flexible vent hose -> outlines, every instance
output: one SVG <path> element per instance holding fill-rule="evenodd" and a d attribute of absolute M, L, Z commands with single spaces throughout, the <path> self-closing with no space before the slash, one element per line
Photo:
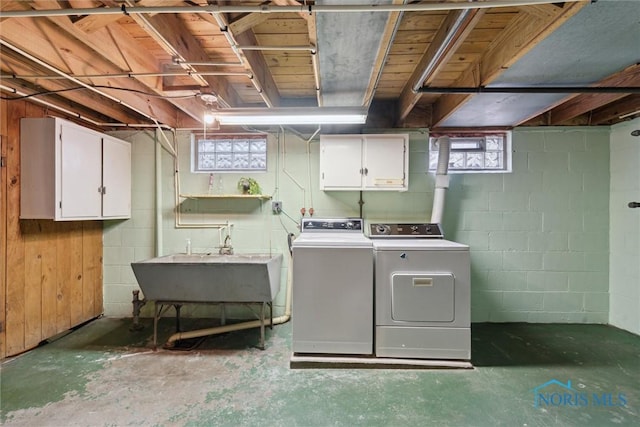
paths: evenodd
<path fill-rule="evenodd" d="M 436 143 L 438 144 L 438 162 L 436 172 L 436 179 L 434 196 L 434 200 L 431 219 L 431 223 L 441 224 L 444 210 L 445 194 L 449 184 L 449 178 L 447 174 L 448 170 L 450 153 L 450 142 L 449 137 L 444 136 L 437 139 Z"/>

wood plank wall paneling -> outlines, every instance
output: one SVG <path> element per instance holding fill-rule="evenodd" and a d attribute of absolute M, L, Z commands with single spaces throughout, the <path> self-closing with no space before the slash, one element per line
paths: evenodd
<path fill-rule="evenodd" d="M 6 209 L 7 204 L 6 195 L 6 184 L 7 180 L 6 167 L 0 167 L 0 359 L 4 357 L 6 353 L 6 338 L 5 330 L 6 320 L 5 310 L 6 304 L 6 230 L 7 232 Z M 4 100 L 0 100 L 0 157 L 6 158 L 7 152 L 7 127 L 6 112 L 8 103 Z"/>
<path fill-rule="evenodd" d="M 82 256 L 83 264 L 83 287 L 82 292 L 83 300 L 82 304 L 83 312 L 83 318 L 91 318 L 101 314 L 103 307 L 103 286 L 102 253 L 103 249 L 102 242 L 102 234 L 103 232 L 102 223 L 98 221 L 87 221 L 83 223 L 83 240 L 82 244 L 83 252 Z M 95 283 L 101 284 L 97 287 Z"/>
<path fill-rule="evenodd" d="M 25 109 L 26 103 L 13 101 L 8 104 L 7 115 L 8 128 L 7 149 L 7 247 L 5 252 L 7 257 L 6 266 L 7 270 L 6 309 L 6 346 L 7 356 L 26 350 L 24 329 L 25 315 L 25 284 L 24 241 L 21 231 L 19 217 L 20 189 L 20 176 L 19 123 L 21 117 L 25 117 Z"/>
<path fill-rule="evenodd" d="M 42 341 L 100 315 L 103 310 L 102 269 L 102 221 L 56 222 L 48 220 L 19 220 L 20 184 L 20 119 L 24 117 L 44 117 L 49 113 L 37 105 L 21 101 L 0 101 L 0 135 L 2 139 L 2 155 L 7 157 L 7 166 L 0 171 L 0 277 L 2 281 L 0 287 L 0 321 L 2 325 L 0 332 L 0 358 L 17 354 L 36 346 Z"/>

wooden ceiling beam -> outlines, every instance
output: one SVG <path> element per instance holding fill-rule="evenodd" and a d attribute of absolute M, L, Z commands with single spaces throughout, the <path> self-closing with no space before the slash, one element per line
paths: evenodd
<path fill-rule="evenodd" d="M 464 12 L 462 11 L 451 11 L 444 20 L 426 51 L 402 90 L 399 100 L 399 109 L 398 116 L 401 123 L 407 117 L 416 104 L 421 99 L 421 94 L 413 92 L 413 87 L 421 77 L 422 73 L 428 65 L 433 60 L 439 49 L 444 42 L 455 23 Z M 428 85 L 444 67 L 479 21 L 484 14 L 484 9 L 477 9 L 470 12 L 461 24 L 460 29 L 454 36 L 454 40 L 447 49 L 437 61 L 432 71 L 423 82 L 420 82 L 421 85 Z"/>
<path fill-rule="evenodd" d="M 261 52 L 255 51 L 239 51 L 246 70 L 252 75 L 254 80 L 262 91 L 261 96 L 274 106 L 281 106 L 281 98 L 276 83 L 271 74 L 265 59 Z M 225 16 L 218 15 L 224 22 L 229 35 L 235 45 L 258 45 L 255 35 L 251 29 L 242 29 L 243 25 L 238 26 L 242 32 L 236 36 L 236 34 Z M 213 15 L 203 14 L 199 17 L 220 29 L 220 25 Z M 240 98 L 238 95 L 238 102 L 231 106 L 241 106 Z M 269 14 L 260 14 L 268 17 Z M 232 48 L 227 43 L 227 48 Z M 253 82 L 247 84 L 253 86 Z"/>
<path fill-rule="evenodd" d="M 89 107 L 102 115 L 122 123 L 132 123 L 132 114 L 123 109 L 121 105 L 89 90 L 82 89 L 80 90 L 71 90 L 58 94 L 56 99 L 51 95 L 42 95 L 37 97 L 64 108 L 70 109 L 70 103 Z M 67 80 L 49 79 L 3 79 L 3 85 L 10 87 L 20 92 L 31 94 L 66 90 L 77 86 Z M 15 53 L 3 50 L 3 71 L 8 68 L 16 75 L 31 75 L 44 74 L 43 70 L 29 66 L 24 63 L 24 59 L 15 57 Z"/>
<path fill-rule="evenodd" d="M 270 14 L 264 13 L 250 13 L 235 19 L 228 24 L 228 28 L 232 33 L 237 35 L 249 30 L 258 25 L 266 21 L 270 18 Z"/>
<path fill-rule="evenodd" d="M 640 111 L 640 94 L 634 94 L 625 97 L 618 101 L 600 108 L 594 111 L 590 115 L 590 124 L 595 125 L 600 125 L 616 123 L 622 120 L 619 117 L 632 113 Z"/>
<path fill-rule="evenodd" d="M 258 51 L 245 50 L 241 53 L 246 59 L 252 73 L 262 91 L 262 96 L 266 98 L 272 106 L 277 107 L 281 105 L 280 95 L 276 84 L 262 53 Z M 254 46 L 258 46 L 259 44 L 253 32 L 250 30 L 234 36 L 239 45 Z"/>
<path fill-rule="evenodd" d="M 95 51 L 77 40 L 48 19 L 19 19 L 3 21 L 2 34 L 5 41 L 60 71 L 72 75 L 94 74 L 101 75 L 106 75 L 120 71 L 104 58 L 97 55 Z M 130 90 L 130 93 L 122 90 L 98 89 L 102 92 L 107 93 L 146 115 L 154 117 L 160 122 L 172 126 L 176 120 L 176 113 L 174 107 L 169 103 L 161 99 L 146 97 L 132 91 L 148 92 L 148 87 L 132 79 L 112 79 L 106 78 L 100 80 L 99 84 Z M 96 111 L 102 112 L 102 106 L 99 101 L 95 106 Z"/>
<path fill-rule="evenodd" d="M 369 107 L 375 95 L 376 89 L 386 62 L 388 53 L 391 45 L 394 41 L 394 32 L 403 16 L 403 14 L 399 12 L 390 12 L 385 26 L 371 74 L 369 83 L 365 92 L 364 99 L 364 106 Z M 402 4 L 403 0 L 393 0 L 392 4 Z"/>
<path fill-rule="evenodd" d="M 519 9 L 526 13 L 530 14 L 544 20 L 549 19 L 553 19 L 558 12 L 561 7 L 554 4 L 531 4 L 533 5 L 521 6 Z"/>
<path fill-rule="evenodd" d="M 551 125 L 556 125 L 560 124 L 589 111 L 594 110 L 623 98 L 629 94 L 580 94 L 564 99 L 560 105 L 550 110 Z M 611 76 L 600 81 L 592 86 L 627 87 L 640 86 L 640 64 L 634 64 Z"/>
<path fill-rule="evenodd" d="M 79 30 L 87 34 L 93 33 L 117 21 L 123 17 L 119 15 L 88 15 L 81 18 L 72 24 Z"/>
<path fill-rule="evenodd" d="M 81 42 L 97 52 L 120 69 L 120 72 L 142 73 L 149 72 L 159 72 L 163 69 L 153 54 L 139 47 L 138 42 L 118 25 L 112 25 L 94 29 L 92 33 L 88 35 L 66 17 L 49 17 L 50 20 Z M 172 104 L 191 117 L 202 120 L 202 104 L 194 99 L 166 99 Z M 138 81 L 148 87 L 150 92 L 160 95 L 165 95 L 161 77 L 153 77 L 135 76 L 131 78 Z M 45 3 L 41 6 L 50 5 L 46 0 L 39 0 L 38 3 Z M 100 79 L 95 79 L 94 84 L 100 84 Z M 116 4 L 107 1 L 107 5 L 113 6 Z M 104 43 L 108 39 L 111 43 Z"/>
<path fill-rule="evenodd" d="M 298 15 L 307 22 L 307 30 L 310 46 L 317 48 L 318 45 L 317 40 L 317 31 L 316 18 L 317 14 L 312 14 L 303 12 L 299 12 Z M 319 106 L 323 106 L 322 98 L 321 85 L 318 54 L 316 49 L 316 53 L 312 55 L 312 65 L 314 72 L 314 84 L 316 92 L 316 100 Z M 273 0 L 274 4 L 286 6 L 289 5 L 301 5 L 297 0 Z"/>
<path fill-rule="evenodd" d="M 74 22 L 74 26 L 86 33 L 90 34 L 115 22 L 122 18 L 122 15 L 118 14 L 109 15 L 90 15 L 84 16 Z M 185 6 L 188 4 L 181 0 L 137 0 L 136 7 L 174 6 Z M 120 8 L 122 3 L 119 3 L 115 0 L 103 0 L 104 7 Z M 91 8 L 90 4 L 83 7 Z M 75 7 L 81 7 L 76 4 Z"/>
<path fill-rule="evenodd" d="M 564 8 L 558 8 L 556 14 L 552 17 L 544 19 L 525 13 L 519 13 L 491 44 L 479 60 L 457 79 L 453 87 L 473 87 L 488 85 L 519 59 L 531 50 L 542 40 L 554 31 L 586 5 L 587 1 L 564 3 Z M 435 103 L 433 113 L 434 127 L 439 125 L 462 105 L 474 95 L 449 94 L 441 96 Z"/>
<path fill-rule="evenodd" d="M 268 66 L 261 52 L 252 50 L 241 50 L 240 53 L 245 59 L 245 63 L 262 92 L 260 93 L 266 104 L 276 107 L 281 106 L 281 98 L 276 84 L 271 74 Z M 258 46 L 259 44 L 252 30 L 245 31 L 239 34 L 235 34 L 230 28 L 226 17 L 221 14 L 219 16 L 226 26 L 226 30 L 232 41 L 238 46 Z"/>
<path fill-rule="evenodd" d="M 146 18 L 140 15 L 132 15 L 132 18 L 153 38 L 171 55 L 179 54 L 186 62 L 206 62 L 211 60 L 194 35 L 189 32 L 184 23 L 179 16 L 172 14 L 158 14 L 152 17 Z M 236 106 L 240 105 L 240 98 L 233 88 L 221 77 L 204 76 L 202 79 L 208 85 L 210 90 L 216 94 L 220 100 L 232 106 Z"/>

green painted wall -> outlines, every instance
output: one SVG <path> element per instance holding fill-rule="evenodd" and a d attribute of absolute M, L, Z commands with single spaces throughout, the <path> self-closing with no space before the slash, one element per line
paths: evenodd
<path fill-rule="evenodd" d="M 447 238 L 470 244 L 472 257 L 472 321 L 508 321 L 606 323 L 608 318 L 609 129 L 565 128 L 527 128 L 513 131 L 513 174 L 452 175 L 443 222 Z M 229 221 L 233 223 L 232 242 L 236 252 L 287 252 L 286 235 L 295 231 L 301 208 L 314 208 L 316 217 L 359 216 L 359 192 L 322 192 L 318 190 L 318 140 L 308 143 L 301 137 L 288 133 L 269 136 L 268 173 L 254 174 L 264 192 L 283 202 L 284 215 L 272 215 L 270 202 L 244 201 L 235 202 L 205 201 L 183 203 L 183 221 Z M 153 132 L 119 132 L 118 136 L 133 142 L 133 215 L 131 220 L 105 223 L 105 310 L 107 316 L 126 316 L 131 314 L 131 290 L 138 288 L 128 263 L 154 256 L 155 189 Z M 427 174 L 427 134 L 413 131 L 410 135 L 410 184 L 408 192 L 364 192 L 363 215 L 369 221 L 429 221 L 434 183 L 433 175 Z M 218 231 L 210 229 L 175 229 L 173 210 L 173 162 L 165 151 L 162 158 L 163 253 L 184 252 L 186 239 L 191 238 L 194 252 L 212 252 L 219 245 Z M 189 133 L 178 133 L 177 139 L 180 156 L 181 193 L 207 193 L 209 174 L 189 174 Z M 234 192 L 240 174 L 221 174 L 225 192 Z M 287 263 L 286 255 L 281 291 L 276 302 L 276 312 L 282 312 Z M 212 309 L 188 308 L 185 315 L 209 315 Z"/>

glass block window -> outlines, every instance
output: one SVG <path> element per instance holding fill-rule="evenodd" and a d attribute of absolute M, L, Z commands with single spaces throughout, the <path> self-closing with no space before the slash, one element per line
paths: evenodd
<path fill-rule="evenodd" d="M 209 135 L 205 136 L 193 134 L 192 139 L 192 172 L 224 172 L 247 171 L 259 172 L 267 170 L 267 138 L 263 135 Z"/>
<path fill-rule="evenodd" d="M 511 172 L 511 131 L 502 133 L 482 134 L 458 134 L 450 136 L 450 142 L 449 173 L 497 173 Z M 438 162 L 438 146 L 436 137 L 429 137 L 429 171 L 436 171 Z"/>

